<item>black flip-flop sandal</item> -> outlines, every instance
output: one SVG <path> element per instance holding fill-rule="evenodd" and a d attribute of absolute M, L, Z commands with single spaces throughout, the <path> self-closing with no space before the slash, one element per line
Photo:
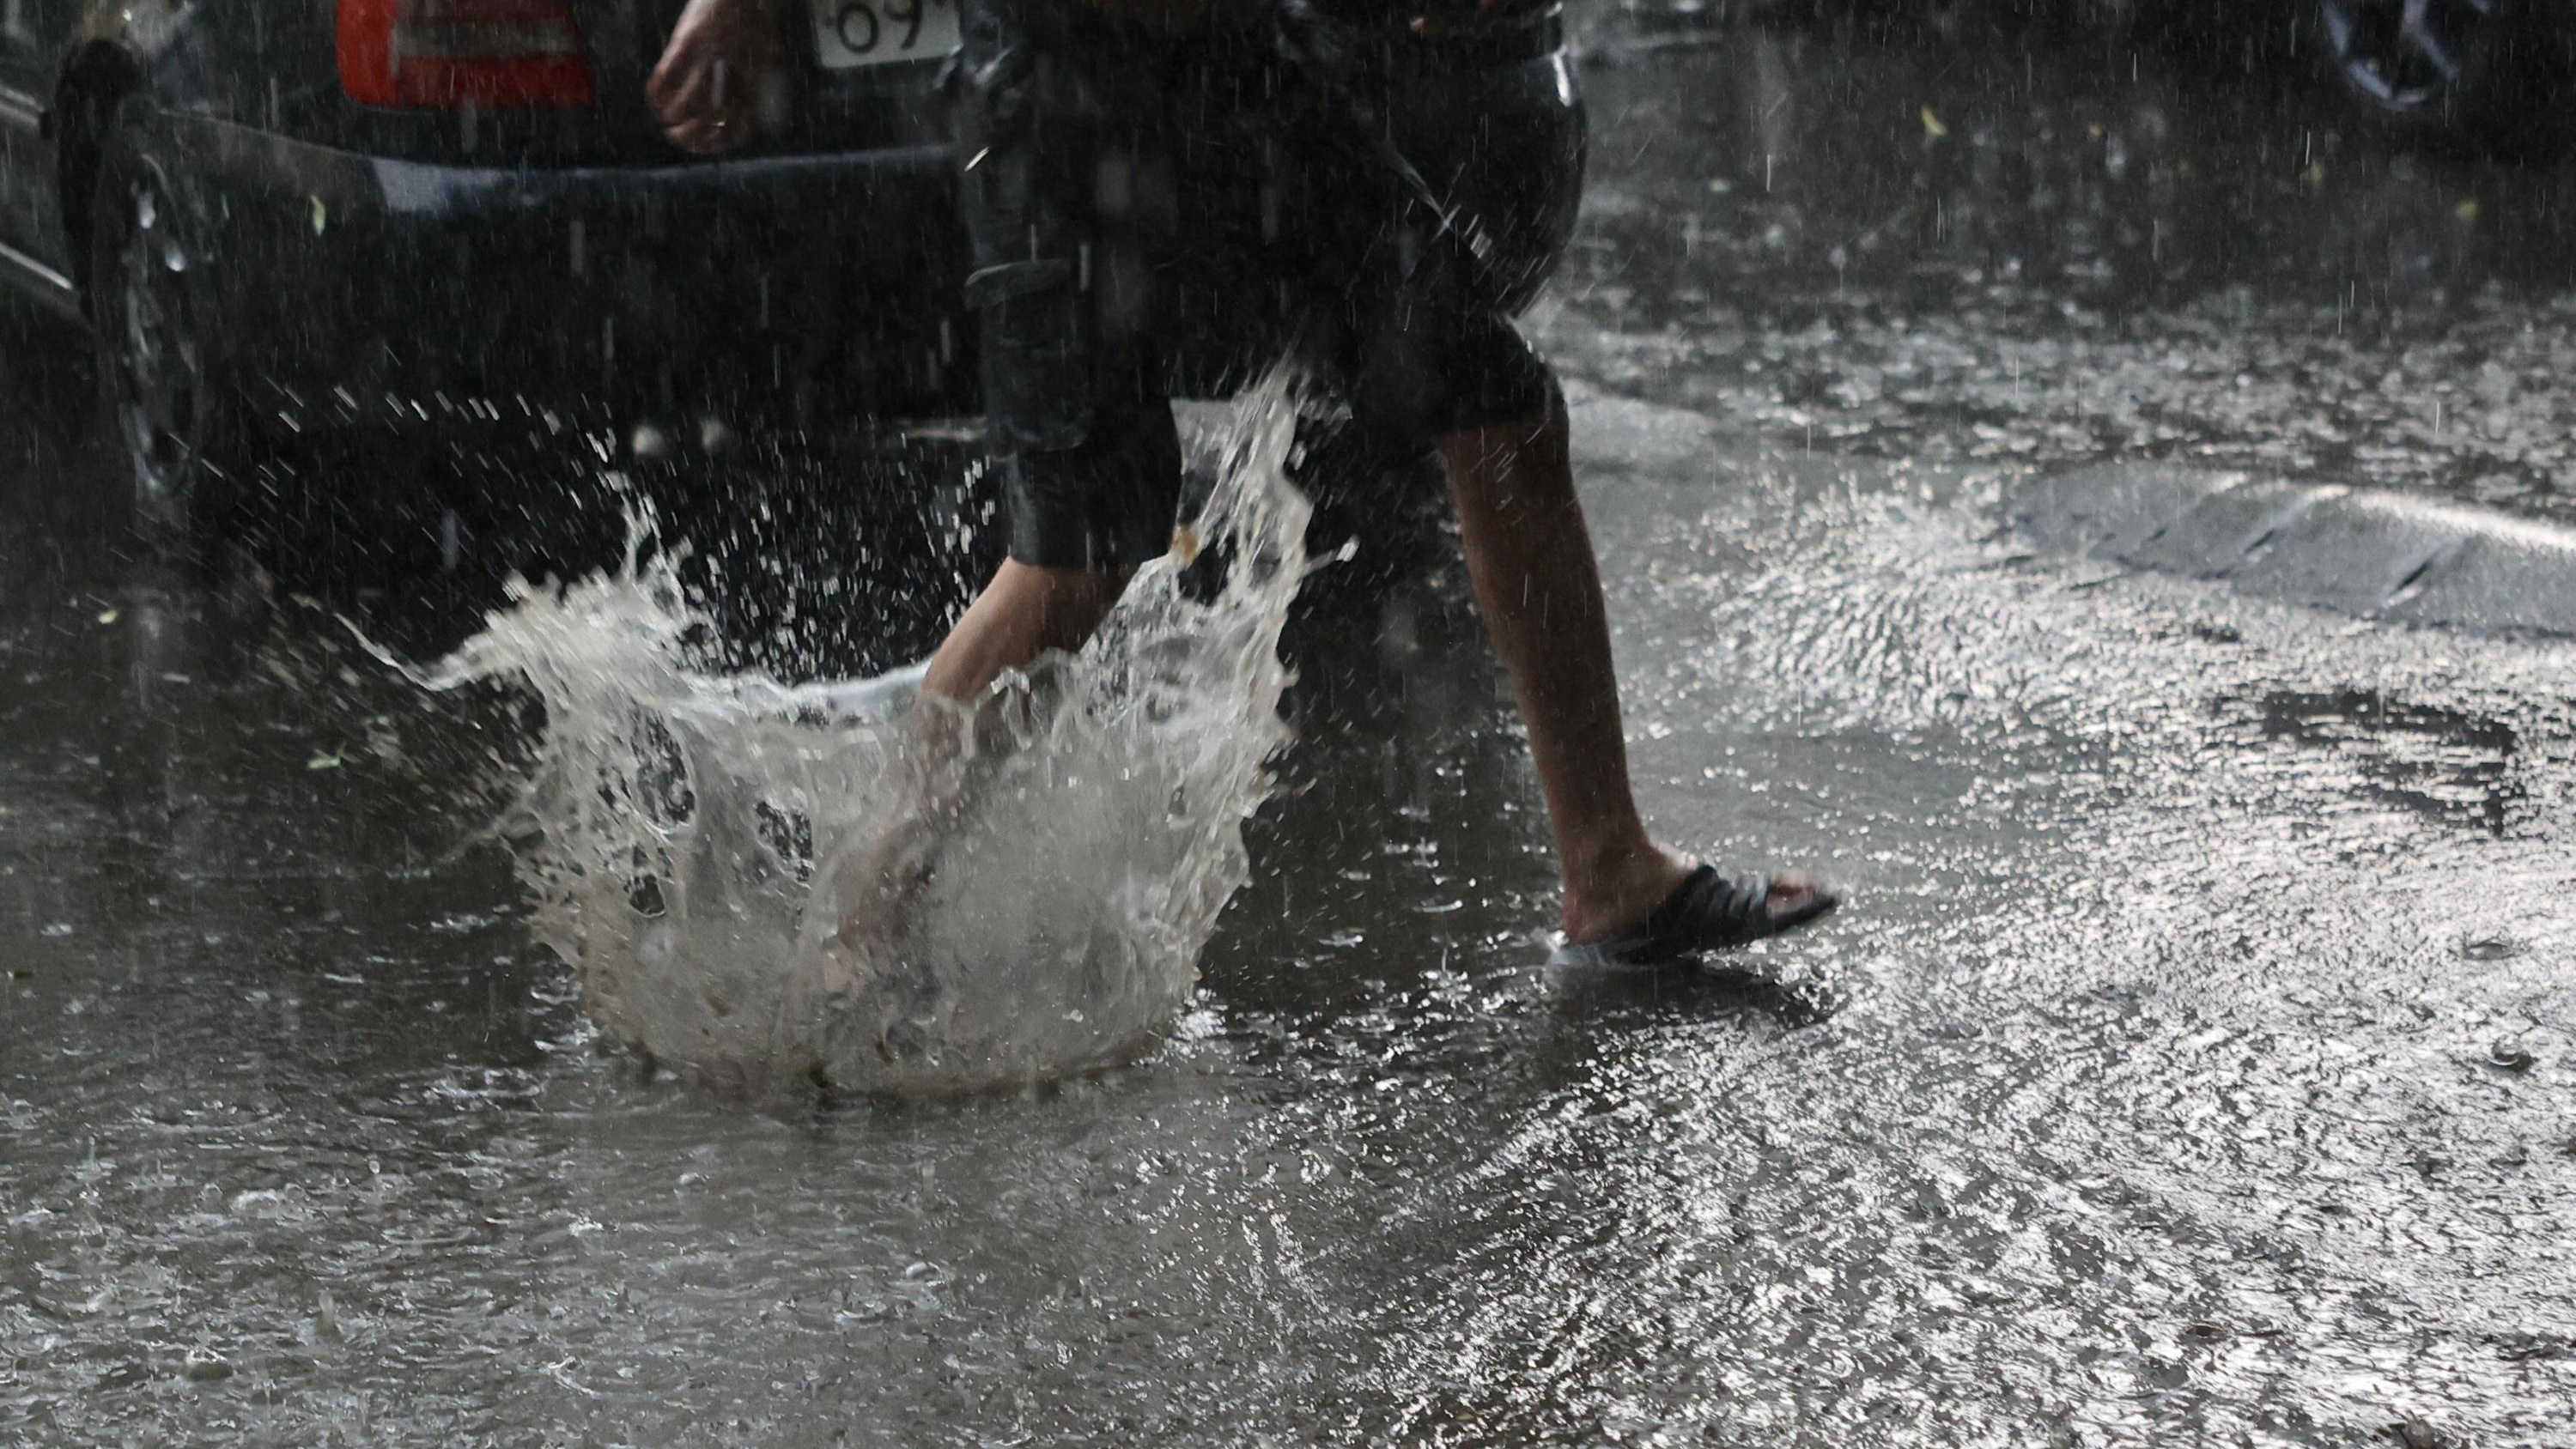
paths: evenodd
<path fill-rule="evenodd" d="M 1550 955 L 1551 966 L 1599 969 L 1638 969 L 1668 965 L 1701 953 L 1737 947 L 1811 923 L 1841 905 L 1841 896 L 1819 882 L 1805 905 L 1775 916 L 1768 906 L 1774 878 L 1764 874 L 1736 880 L 1703 863 L 1695 869 L 1645 921 L 1631 931 L 1589 944 L 1560 943 Z"/>

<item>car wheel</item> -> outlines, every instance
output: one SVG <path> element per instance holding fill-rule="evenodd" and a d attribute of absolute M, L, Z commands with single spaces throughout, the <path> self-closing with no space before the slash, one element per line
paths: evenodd
<path fill-rule="evenodd" d="M 115 124 L 103 138 L 92 213 L 90 264 L 101 383 L 112 440 L 125 467 L 136 529 L 162 542 L 201 541 L 214 520 L 225 467 L 241 435 L 236 406 L 222 390 L 213 368 L 201 292 L 206 258 L 162 164 L 150 155 L 130 128 Z"/>
<path fill-rule="evenodd" d="M 2516 0 L 2319 0 L 2318 13 L 2326 66 L 2342 93 L 2374 120 L 2407 139 L 2509 152 L 2529 151 L 2557 139 L 2561 130 L 2542 55 L 2550 49 Z"/>

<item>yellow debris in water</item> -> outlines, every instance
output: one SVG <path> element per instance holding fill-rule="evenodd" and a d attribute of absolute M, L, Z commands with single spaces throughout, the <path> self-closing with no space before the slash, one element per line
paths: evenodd
<path fill-rule="evenodd" d="M 2473 197 L 2461 201 L 2455 208 L 2455 216 L 2464 225 L 2474 224 L 2477 220 L 2480 212 L 2480 202 Z"/>
<path fill-rule="evenodd" d="M 1927 103 L 1921 109 L 1920 115 L 1927 139 L 1939 139 L 1947 136 L 1949 130 Z"/>
<path fill-rule="evenodd" d="M 1201 541 L 1195 526 L 1188 524 L 1182 524 L 1175 528 L 1171 542 L 1171 552 L 1185 565 L 1195 562 L 1201 550 Z"/>

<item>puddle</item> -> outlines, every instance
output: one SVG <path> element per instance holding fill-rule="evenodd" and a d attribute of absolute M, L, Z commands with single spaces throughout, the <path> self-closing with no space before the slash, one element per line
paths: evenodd
<path fill-rule="evenodd" d="M 502 828 L 538 908 L 537 935 L 578 970 L 588 1006 L 611 1035 L 662 1061 L 762 1092 L 807 1080 L 855 1091 L 965 1090 L 1037 1080 L 1134 1058 L 1168 1031 L 1195 983 L 1198 954 L 1248 868 L 1239 831 L 1268 791 L 1265 761 L 1281 745 L 1279 633 L 1305 571 L 1306 505 L 1286 480 L 1298 411 L 1283 378 L 1239 401 L 1215 450 L 1222 462 L 1189 548 L 1144 567 L 1092 646 L 1002 684 L 974 710 L 959 758 L 932 762 L 912 714 L 913 675 L 789 686 L 764 675 L 707 673 L 704 618 L 684 599 L 675 565 L 662 555 L 560 588 L 529 588 L 423 681 L 438 691 L 494 680 L 529 688 L 544 707 L 532 783 Z M 930 879 L 905 903 L 882 899 L 880 849 L 893 832 L 911 841 L 925 800 L 969 801 L 924 859 Z M 1223 570 L 1189 570 L 1200 549 L 1228 561 Z"/>
<path fill-rule="evenodd" d="M 2371 796 L 2444 822 L 2501 836 L 2525 813 L 2525 787 L 2517 768 L 2519 739 L 2512 725 L 2443 707 L 2411 703 L 2376 692 L 2357 690 L 2315 692 L 2275 690 L 2249 701 L 2220 700 L 2215 715 L 2251 728 L 2265 742 L 2292 745 L 2350 761 L 2356 787 Z"/>

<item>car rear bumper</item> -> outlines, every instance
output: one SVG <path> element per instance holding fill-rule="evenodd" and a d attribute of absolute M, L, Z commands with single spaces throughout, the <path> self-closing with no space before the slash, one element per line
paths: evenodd
<path fill-rule="evenodd" d="M 512 169 L 441 166 L 358 155 L 202 117 L 158 119 L 203 239 L 206 335 L 235 386 L 260 412 L 300 429 L 438 422 L 439 416 L 560 407 L 618 420 L 713 411 L 823 428 L 864 416 L 923 416 L 973 410 L 971 339 L 959 309 L 962 244 L 953 202 L 953 160 L 944 145 L 649 168 Z"/>

